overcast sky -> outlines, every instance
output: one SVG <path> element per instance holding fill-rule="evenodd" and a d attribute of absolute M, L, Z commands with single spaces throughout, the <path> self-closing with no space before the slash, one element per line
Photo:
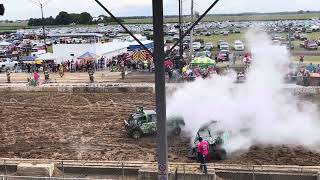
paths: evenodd
<path fill-rule="evenodd" d="M 220 0 L 219 4 L 209 13 L 229 13 L 252 12 L 268 12 L 287 11 L 310 10 L 320 10 L 320 0 Z M 107 14 L 98 6 L 94 0 L 50 0 L 49 4 L 45 8 L 45 17 L 52 16 L 56 16 L 61 11 L 65 11 L 75 13 L 80 13 L 86 11 L 90 13 L 94 16 L 101 14 Z M 151 6 L 152 0 L 100 0 L 103 4 L 113 12 L 117 16 L 125 16 L 152 15 L 152 8 Z M 0 20 L 11 19 L 9 20 L 28 19 L 32 17 L 41 17 L 40 8 L 30 1 L 41 2 L 45 2 L 48 0 L 0 0 L 0 3 L 5 4 L 6 11 L 4 16 L 0 16 Z M 178 14 L 178 0 L 164 0 L 164 11 L 165 15 Z M 204 12 L 207 7 L 214 1 L 212 0 L 194 0 L 196 4 L 194 9 L 200 12 Z M 190 0 L 184 0 L 184 14 L 190 14 Z"/>

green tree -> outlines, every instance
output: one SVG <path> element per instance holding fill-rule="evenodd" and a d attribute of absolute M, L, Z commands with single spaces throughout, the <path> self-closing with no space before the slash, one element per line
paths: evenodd
<path fill-rule="evenodd" d="M 80 14 L 72 13 L 70 15 L 73 23 L 79 24 L 79 22 Z"/>
<path fill-rule="evenodd" d="M 55 19 L 51 16 L 45 19 L 45 25 L 55 25 L 56 24 Z"/>
<path fill-rule="evenodd" d="M 93 19 L 93 18 L 89 13 L 85 12 L 84 12 L 80 14 L 79 19 L 79 24 L 91 24 Z"/>
<path fill-rule="evenodd" d="M 57 25 L 68 25 L 72 23 L 72 17 L 66 12 L 62 11 L 56 16 L 56 20 L 55 20 Z"/>

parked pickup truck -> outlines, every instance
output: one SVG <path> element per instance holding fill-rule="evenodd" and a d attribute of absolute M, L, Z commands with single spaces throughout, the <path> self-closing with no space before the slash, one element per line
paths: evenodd
<path fill-rule="evenodd" d="M 18 64 L 18 62 L 16 61 L 14 61 L 8 58 L 4 59 L 0 59 L 0 66 L 1 70 L 8 69 L 14 69 Z"/>

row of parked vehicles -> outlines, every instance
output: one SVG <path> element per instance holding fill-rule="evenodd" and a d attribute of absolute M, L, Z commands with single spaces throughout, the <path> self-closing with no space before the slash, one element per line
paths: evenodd
<path fill-rule="evenodd" d="M 232 33 L 241 33 L 241 32 L 240 28 L 234 28 L 236 29 L 223 30 L 219 31 L 221 30 L 205 31 L 201 31 L 197 32 L 197 30 L 194 35 L 196 36 L 203 35 L 207 36 L 216 35 L 222 35 L 226 36 Z"/>
<path fill-rule="evenodd" d="M 208 42 L 204 44 L 203 44 L 200 42 L 194 42 L 192 45 L 193 50 L 198 51 L 200 51 L 202 49 L 206 51 L 212 51 L 214 48 L 214 44 L 212 42 Z M 219 40 L 217 43 L 217 46 L 218 50 L 230 50 L 230 46 L 229 43 L 223 40 Z M 233 50 L 238 51 L 243 51 L 245 50 L 245 46 L 243 42 L 239 40 L 236 40 L 233 45 Z"/>
<path fill-rule="evenodd" d="M 294 49 L 294 45 L 292 43 L 290 48 L 288 42 L 290 37 L 290 39 L 291 41 L 295 41 L 297 40 L 302 42 L 298 45 L 302 48 L 309 50 L 317 50 L 320 45 L 320 39 L 318 40 L 314 40 L 308 39 L 307 35 L 299 32 L 294 32 L 289 38 L 289 36 L 286 38 L 283 37 L 279 35 L 275 34 L 271 35 L 272 41 L 276 44 L 286 44 L 288 49 Z"/>

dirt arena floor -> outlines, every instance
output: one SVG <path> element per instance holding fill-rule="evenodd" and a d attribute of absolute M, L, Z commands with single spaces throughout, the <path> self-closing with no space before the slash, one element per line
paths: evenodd
<path fill-rule="evenodd" d="M 34 93 L 22 92 L 13 92 L 9 93 L 0 93 L 1 112 L 0 121 L 0 158 L 34 158 L 57 159 L 105 160 L 116 161 L 156 161 L 156 141 L 155 137 L 145 137 L 140 140 L 134 140 L 128 137 L 123 127 L 123 120 L 127 118 L 134 111 L 137 106 L 144 106 L 148 108 L 154 108 L 154 95 L 149 93 L 140 93 L 136 94 L 128 93 L 90 93 L 77 94 L 50 92 L 38 92 Z M 233 157 L 220 163 L 259 164 L 274 164 L 283 165 L 287 164 L 306 165 L 320 165 L 320 154 L 305 149 L 301 147 L 288 148 L 284 146 L 276 147 L 270 147 L 252 146 L 248 152 L 236 157 Z M 169 137 L 169 160 L 179 162 L 193 162 L 193 160 L 186 158 L 189 150 L 190 139 L 186 137 Z M 315 100 L 320 100 L 320 96 L 316 97 L 308 97 L 308 99 Z"/>

